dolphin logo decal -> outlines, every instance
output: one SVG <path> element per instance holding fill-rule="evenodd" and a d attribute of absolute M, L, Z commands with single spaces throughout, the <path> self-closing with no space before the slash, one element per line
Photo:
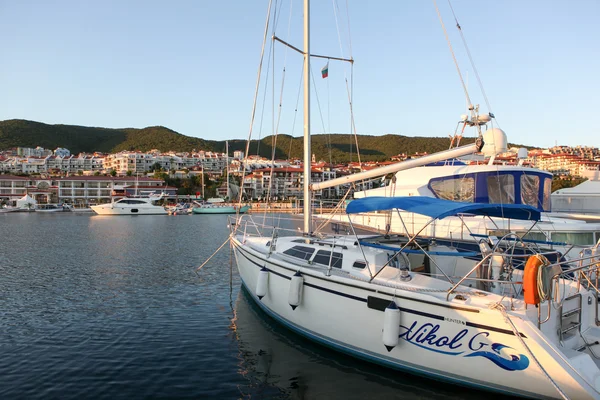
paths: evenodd
<path fill-rule="evenodd" d="M 491 346 L 492 351 L 477 351 L 464 356 L 467 357 L 473 357 L 480 356 L 488 359 L 498 366 L 508 371 L 518 371 L 526 369 L 529 365 L 529 360 L 525 355 L 521 354 L 516 355 L 511 352 L 507 351 L 508 349 L 513 350 L 515 349 L 499 343 L 493 343 Z M 503 352 L 501 351 L 507 349 Z"/>

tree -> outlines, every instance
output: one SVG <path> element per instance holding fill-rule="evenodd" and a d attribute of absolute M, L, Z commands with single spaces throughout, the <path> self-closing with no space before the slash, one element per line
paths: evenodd
<path fill-rule="evenodd" d="M 111 168 L 110 175 L 113 177 L 115 177 L 117 174 L 116 170 L 112 169 Z"/>
<path fill-rule="evenodd" d="M 133 172 L 132 170 L 127 170 L 126 172 L 126 176 L 132 176 Z"/>
<path fill-rule="evenodd" d="M 156 179 L 160 179 L 164 181 L 166 181 L 166 180 L 168 177 L 167 173 L 160 171 L 155 171 L 153 175 L 154 178 Z"/>
<path fill-rule="evenodd" d="M 163 169 L 160 163 L 156 162 L 150 167 L 149 171 L 152 172 L 159 172 L 163 170 Z"/>

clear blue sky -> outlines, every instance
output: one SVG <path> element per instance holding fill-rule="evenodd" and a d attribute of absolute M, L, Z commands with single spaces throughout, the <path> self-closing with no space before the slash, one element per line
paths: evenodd
<path fill-rule="evenodd" d="M 247 138 L 257 69 L 268 0 L 219 1 L 47 0 L 0 0 L 0 120 L 19 118 L 54 124 L 58 123 L 117 128 L 163 125 L 186 135 L 210 139 Z M 508 133 L 509 141 L 537 146 L 572 145 L 600 146 L 599 112 L 600 106 L 600 0 L 551 1 L 533 0 L 474 1 L 456 0 L 452 2 L 499 125 Z M 395 133 L 413 136 L 445 136 L 453 132 L 458 118 L 465 110 L 464 96 L 432 2 L 423 0 L 383 1 L 348 0 L 354 74 L 354 105 L 357 133 L 377 135 Z M 350 131 L 343 77 L 349 75 L 349 67 L 331 61 L 328 80 L 318 77 L 325 61 L 315 60 L 312 65 L 321 111 L 313 95 L 313 133 Z M 343 55 L 338 43 L 332 1 L 315 1 L 313 5 L 313 53 L 349 56 L 345 1 L 340 1 Z M 285 99 L 279 132 L 301 134 L 301 124 L 292 127 L 301 59 L 287 52 Z M 437 1 L 463 71 L 468 77 L 472 100 L 486 109 L 446 0 Z M 287 7 L 283 6 L 277 34 L 287 38 Z M 256 128 L 254 137 L 272 133 L 271 111 L 260 129 Z M 282 62 L 278 63 L 275 83 L 278 98 Z M 293 34 L 290 40 L 301 48 L 301 37 Z M 276 47 L 277 55 L 285 55 L 283 46 Z M 298 12 L 302 5 L 295 0 L 293 8 Z M 301 27 L 299 19 L 293 29 Z"/>

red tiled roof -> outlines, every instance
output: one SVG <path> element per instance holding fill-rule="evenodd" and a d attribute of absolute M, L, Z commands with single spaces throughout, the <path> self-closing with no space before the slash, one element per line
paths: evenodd
<path fill-rule="evenodd" d="M 70 176 L 68 177 L 57 177 L 52 179 L 56 180 L 79 181 L 87 181 L 85 180 L 94 181 L 102 180 L 119 181 L 129 181 L 136 180 L 139 182 L 145 181 L 146 182 L 161 182 L 164 180 L 155 178 L 143 177 L 135 178 L 137 177 L 123 177 L 101 176 Z"/>
<path fill-rule="evenodd" d="M 0 180 L 28 180 L 31 178 L 27 177 L 17 176 L 11 175 L 0 175 Z"/>

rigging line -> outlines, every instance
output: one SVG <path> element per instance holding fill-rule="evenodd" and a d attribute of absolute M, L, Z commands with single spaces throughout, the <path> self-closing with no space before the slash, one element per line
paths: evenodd
<path fill-rule="evenodd" d="M 348 84 L 348 80 L 346 80 L 346 87 L 348 96 L 350 111 L 351 121 L 351 131 L 354 136 L 356 147 L 357 156 L 359 164 L 359 168 L 361 172 L 362 170 L 362 165 L 359 147 L 358 143 L 358 139 L 357 135 L 355 122 L 353 110 L 352 95 L 351 91 Z"/>
<path fill-rule="evenodd" d="M 478 72 L 472 57 L 461 27 L 458 21 L 450 0 L 448 0 L 448 3 L 456 23 L 456 26 L 459 32 L 469 59 L 472 67 L 477 79 L 483 96 L 489 111 L 491 114 L 492 109 L 490 104 L 486 93 Z"/>
<path fill-rule="evenodd" d="M 304 65 L 303 65 L 300 72 L 301 80 L 300 78 L 299 84 L 296 103 L 294 111 L 294 116 L 292 124 L 292 129 L 290 137 L 290 143 L 288 153 L 288 160 L 291 160 L 292 146 L 294 142 L 294 135 L 298 112 L 298 108 L 300 99 L 303 89 L 303 75 Z M 288 164 L 285 169 L 286 177 L 289 172 L 290 165 Z M 286 188 L 284 184 L 284 198 L 286 194 Z"/>
<path fill-rule="evenodd" d="M 344 58 L 344 53 L 340 29 L 339 18 L 338 14 L 339 10 L 339 5 L 337 0 L 332 0 L 332 4 L 335 18 L 337 37 L 338 35 L 338 45 L 339 43 L 341 57 Z M 329 128 L 328 133 L 328 138 L 329 152 L 330 164 L 332 164 L 332 146 L 331 137 L 330 135 L 331 131 Z M 348 29 L 349 27 L 348 3 L 346 1 L 346 9 L 348 21 Z M 346 71 L 344 71 L 344 75 L 347 81 Z M 348 31 L 348 37 L 350 42 L 350 36 Z M 329 90 L 329 81 L 328 83 L 328 92 Z M 328 120 L 330 123 L 329 115 Z M 353 62 L 350 63 L 353 65 Z M 329 104 L 328 109 L 329 111 Z M 352 59 L 352 57 L 349 58 Z"/>
<path fill-rule="evenodd" d="M 266 98 L 268 90 L 268 84 L 265 84 L 264 89 L 262 101 L 261 115 L 260 117 L 259 132 L 257 140 L 257 148 L 256 153 L 258 157 L 260 154 L 260 147 L 262 136 L 262 132 L 266 107 Z M 265 78 L 265 82 L 268 82 L 270 76 L 271 70 L 271 64 L 270 61 L 267 65 L 267 69 Z M 274 43 L 272 40 L 269 50 L 269 56 L 274 52 Z"/>
<path fill-rule="evenodd" d="M 340 53 L 343 59 L 344 53 L 342 43 L 340 30 L 339 26 L 339 22 L 338 13 L 339 9 L 338 4 L 336 0 L 332 0 L 333 9 L 335 18 L 334 18 L 336 25 L 336 29 L 338 38 L 338 42 L 340 49 Z"/>
<path fill-rule="evenodd" d="M 324 221 L 319 225 L 315 231 L 315 234 L 319 232 L 328 224 L 333 220 L 334 215 L 337 215 L 337 211 L 344 203 L 352 188 L 350 185 L 343 197 L 337 204 L 331 212 L 330 210 L 330 215 L 326 218 L 324 218 Z"/>
<path fill-rule="evenodd" d="M 314 90 L 315 97 L 317 102 L 317 107 L 319 111 L 319 114 L 321 118 L 321 123 L 323 131 L 325 131 L 324 119 L 323 116 L 317 89 L 316 86 L 316 81 L 314 77 L 313 71 L 311 70 L 312 81 Z M 332 164 L 332 156 L 331 151 L 332 153 L 331 138 L 329 131 L 327 134 L 327 141 L 329 152 L 330 164 Z M 329 84 L 328 87 L 329 89 Z"/>
<path fill-rule="evenodd" d="M 276 124 L 274 121 L 274 133 L 272 141 L 272 151 L 271 160 L 270 177 L 270 181 L 269 186 L 267 192 L 267 206 L 270 202 L 271 190 L 273 183 L 273 178 L 274 162 L 276 154 L 279 127 L 281 120 L 283 98 L 285 79 L 286 69 L 284 64 L 283 69 L 281 87 L 280 91 L 278 115 Z M 265 208 L 264 214 L 264 218 L 266 218 L 267 208 Z M 273 81 L 273 99 L 274 97 L 274 86 L 275 86 Z"/>
<path fill-rule="evenodd" d="M 260 79 L 262 71 L 262 66 L 264 59 L 264 52 L 267 40 L 268 30 L 269 32 L 270 11 L 271 13 L 272 0 L 270 0 L 269 3 L 265 25 L 263 37 L 263 43 L 261 47 L 261 54 L 259 60 L 259 65 L 257 73 L 257 78 L 255 87 L 255 91 L 252 110 L 248 137 L 246 145 L 246 157 L 250 156 L 249 155 L 249 151 L 250 145 L 256 113 L 256 107 L 260 85 Z M 239 203 L 241 203 L 243 190 L 239 190 Z M 244 164 L 244 175 L 246 166 Z M 243 186 L 243 178 L 242 180 L 242 188 Z"/>
<path fill-rule="evenodd" d="M 272 152 L 274 152 L 276 140 L 277 140 L 275 124 L 275 73 L 273 73 L 271 77 L 272 81 L 271 87 L 272 91 L 272 127 L 273 131 L 272 133 L 271 140 Z M 269 186 L 267 190 L 266 203 L 266 207 L 263 208 L 263 224 L 267 223 L 266 222 L 267 209 L 269 208 L 270 200 L 270 194 L 273 178 L 272 180 L 273 170 L 273 160 L 271 160 L 271 165 L 269 179 Z M 274 40 L 273 40 L 272 58 L 273 72 L 275 69 L 275 51 Z M 285 64 L 284 66 L 284 72 L 285 70 Z"/>
<path fill-rule="evenodd" d="M 465 94 L 467 100 L 469 104 L 472 104 L 470 98 L 467 87 L 466 86 L 456 58 L 453 49 L 444 23 L 437 4 L 436 0 L 433 0 L 434 5 L 443 31 L 449 48 L 455 65 Z"/>
<path fill-rule="evenodd" d="M 282 15 L 281 10 L 283 6 L 283 1 L 279 2 L 275 0 L 276 6 L 275 4 L 274 11 L 273 31 L 273 32 L 277 31 L 277 27 L 279 23 L 279 19 L 281 15 Z"/>

